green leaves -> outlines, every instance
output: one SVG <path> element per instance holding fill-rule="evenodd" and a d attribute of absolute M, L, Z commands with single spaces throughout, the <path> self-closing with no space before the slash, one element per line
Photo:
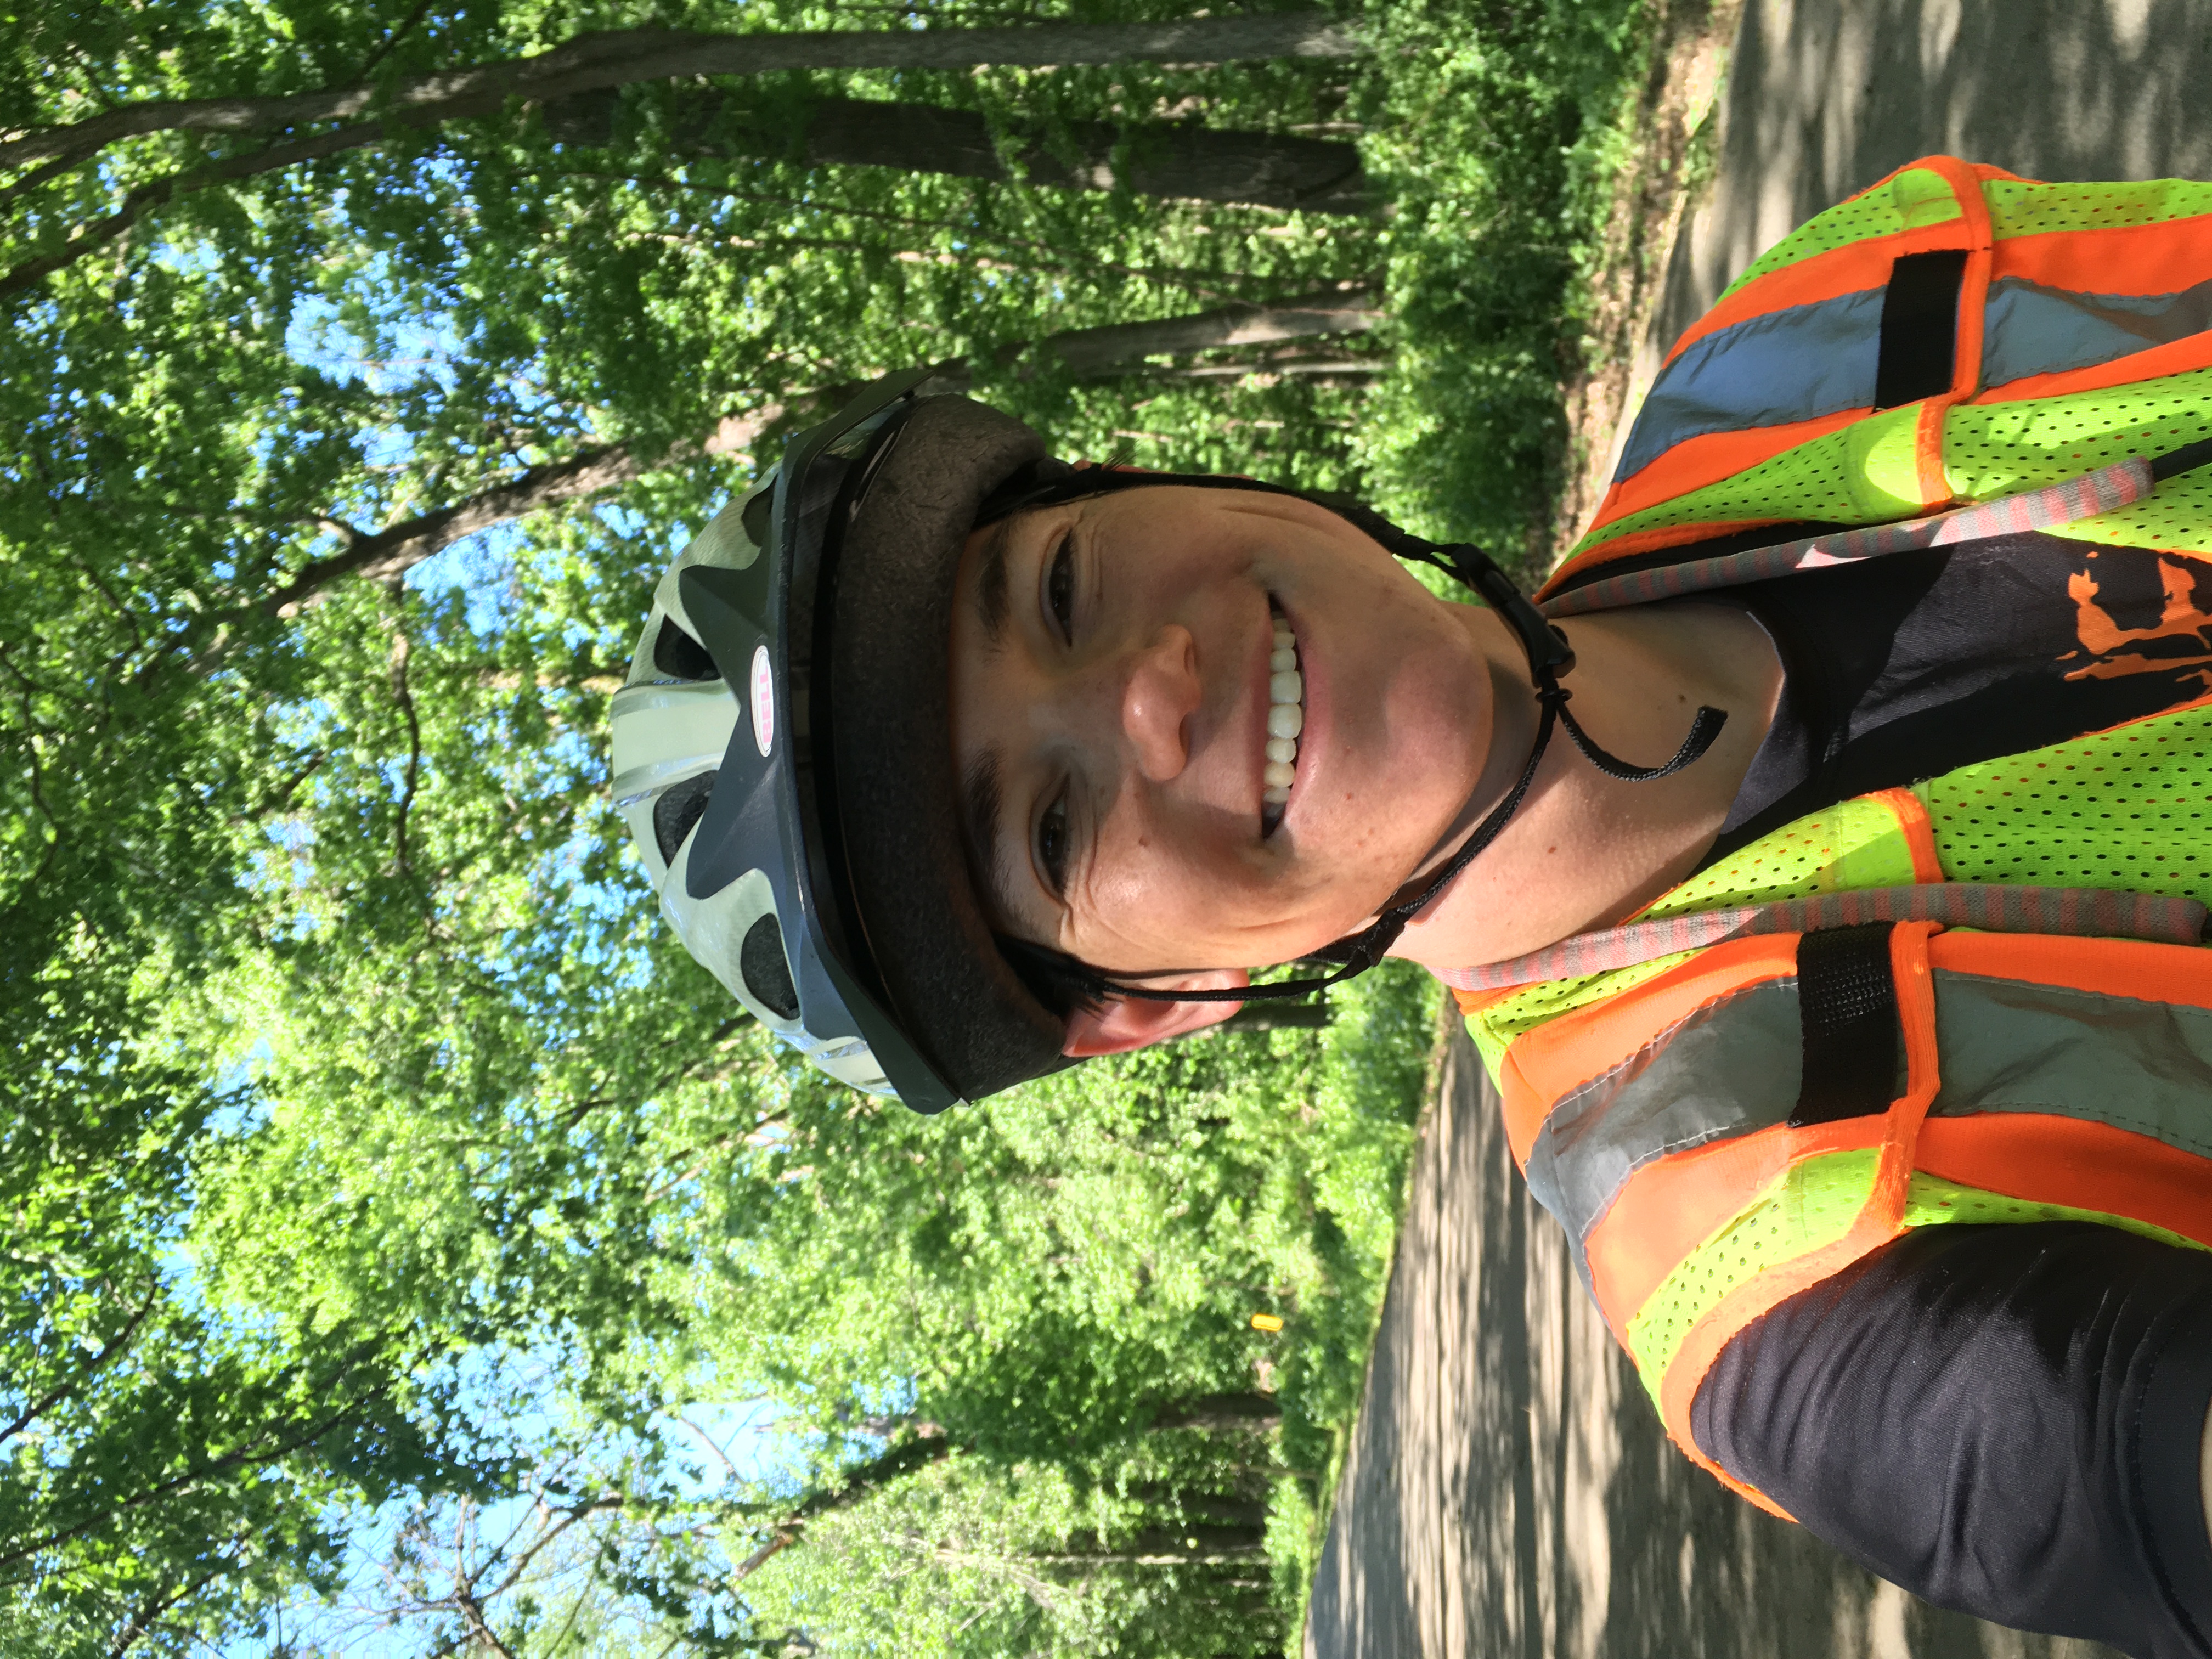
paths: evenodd
<path fill-rule="evenodd" d="M 0 270 L 42 267 L 0 305 L 0 1646 L 64 1654 L 337 1645 L 345 1617 L 394 1620 L 396 1651 L 779 1652 L 793 1642 L 913 1651 L 1263 1652 L 1279 1643 L 1386 1266 L 1431 1016 L 1416 975 L 1363 981 L 1324 1032 L 1227 1033 L 1070 1073 L 950 1119 L 922 1121 L 794 1067 L 661 927 L 605 798 L 605 710 L 667 559 L 824 394 L 892 366 L 965 360 L 979 392 L 1039 424 L 1061 452 L 1379 493 L 1421 526 L 1512 541 L 1540 515 L 1588 112 L 1602 107 L 1629 9 L 1468 4 L 1370 9 L 1378 58 L 781 70 L 714 81 L 715 114 L 664 81 L 623 87 L 603 132 L 512 101 L 276 165 L 354 118 L 151 125 L 0 179 Z M 946 3 L 903 17 L 798 3 L 360 5 L 348 0 L 155 0 L 130 9 L 19 5 L 0 49 L 0 127 L 28 132 L 162 100 L 258 100 L 414 77 L 560 48 L 594 30 L 879 28 L 908 47 L 987 24 L 1183 21 L 1188 8 L 1139 0 L 1042 15 Z M 1387 284 L 1392 331 L 1070 367 L 1050 336 Z M 1310 214 L 1204 196 L 1188 131 L 1360 144 L 1395 216 Z M 951 111 L 941 134 L 994 149 L 964 172 L 825 163 L 852 132 L 758 142 L 856 104 Z M 690 1474 L 677 1411 L 765 1398 L 787 1420 L 725 1469 Z M 1194 1401 L 1272 1401 L 1273 1415 L 1216 1422 Z"/>

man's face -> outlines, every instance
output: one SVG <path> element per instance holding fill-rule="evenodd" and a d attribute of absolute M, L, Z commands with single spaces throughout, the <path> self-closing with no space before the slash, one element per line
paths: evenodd
<path fill-rule="evenodd" d="M 1034 510 L 975 533 L 963 554 L 951 631 L 953 734 L 973 865 L 1001 927 L 1108 970 L 1244 967 L 1289 959 L 1352 931 L 1376 912 L 1453 821 L 1479 778 L 1491 733 L 1491 685 L 1464 608 L 1439 602 L 1370 538 L 1328 510 L 1293 497 L 1164 484 Z M 1273 714 L 1277 757 L 1296 726 L 1292 781 L 1277 823 L 1267 810 L 1271 710 L 1289 690 L 1298 716 Z M 1279 623 L 1286 624 L 1300 684 L 1275 678 Z"/>

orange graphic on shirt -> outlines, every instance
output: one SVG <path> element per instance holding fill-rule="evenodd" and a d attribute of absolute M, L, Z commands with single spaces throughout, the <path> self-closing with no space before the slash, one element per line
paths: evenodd
<path fill-rule="evenodd" d="M 2212 614 L 2198 609 L 2195 592 L 2195 571 L 2185 563 L 2160 558 L 2158 563 L 2165 600 L 2158 625 L 2144 629 L 2123 629 L 2097 602 L 2100 588 L 2093 573 L 2082 572 L 2069 575 L 2068 592 L 2076 608 L 2076 634 L 2081 645 L 2095 660 L 2066 673 L 2066 679 L 2117 678 L 2147 672 L 2164 672 L 2212 663 Z M 2122 646 L 2148 641 L 2185 638 L 2205 649 L 2201 655 L 2165 655 L 2119 652 Z M 2183 677 L 2197 679 L 2212 691 L 2212 669 L 2199 668 L 2196 673 Z"/>

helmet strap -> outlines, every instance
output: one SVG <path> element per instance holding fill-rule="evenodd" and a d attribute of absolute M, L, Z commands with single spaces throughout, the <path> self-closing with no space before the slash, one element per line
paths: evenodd
<path fill-rule="evenodd" d="M 1328 957 L 1342 964 L 1329 975 L 1236 988 L 1171 990 L 1126 982 L 1181 975 L 1194 969 L 1163 969 L 1111 975 L 1070 958 L 1068 976 L 1089 995 L 1168 1002 L 1234 1002 L 1301 999 L 1364 973 L 1382 961 L 1407 926 L 1441 897 L 1449 884 L 1501 834 L 1527 796 L 1555 730 L 1563 725 L 1577 750 L 1601 772 L 1623 781 L 1650 781 L 1671 775 L 1702 758 L 1720 735 L 1727 712 L 1702 704 L 1677 752 L 1658 767 L 1638 767 L 1618 758 L 1590 738 L 1567 707 L 1571 696 L 1559 682 L 1575 665 L 1575 653 L 1566 639 L 1492 560 L 1471 544 L 1438 545 L 1413 535 L 1348 496 L 1304 492 L 1235 476 L 1157 473 L 1132 468 L 1046 461 L 1015 481 L 987 507 L 978 522 L 1039 506 L 1131 488 L 1184 485 L 1294 495 L 1327 507 L 1374 538 L 1393 554 L 1443 569 L 1474 591 L 1512 629 L 1527 657 L 1540 717 L 1532 750 L 1516 782 L 1444 865 L 1431 876 L 1414 896 L 1387 908 L 1364 930 L 1328 948 Z"/>
<path fill-rule="evenodd" d="M 1091 994 L 1155 1001 L 1223 1002 L 1303 998 L 1365 972 L 1382 960 L 1406 927 L 1440 897 L 1452 881 L 1498 837 L 1523 803 L 1556 728 L 1563 725 L 1577 750 L 1602 773 L 1625 781 L 1647 781 L 1669 776 L 1695 763 L 1708 751 L 1726 724 L 1727 711 L 1701 704 L 1679 750 L 1660 766 L 1638 767 L 1618 758 L 1591 738 L 1566 707 L 1572 695 L 1558 682 L 1574 667 L 1575 655 L 1563 633 L 1547 620 L 1491 559 L 1469 544 L 1436 548 L 1407 536 L 1396 551 L 1448 571 L 1476 592 L 1513 629 L 1528 658 L 1540 716 L 1531 751 L 1516 782 L 1447 862 L 1427 879 L 1417 894 L 1385 909 L 1370 927 L 1340 945 L 1341 966 L 1330 975 L 1237 988 L 1169 990 L 1120 982 L 1089 969 Z M 1154 978 L 1191 970 L 1160 970 L 1129 978 Z"/>

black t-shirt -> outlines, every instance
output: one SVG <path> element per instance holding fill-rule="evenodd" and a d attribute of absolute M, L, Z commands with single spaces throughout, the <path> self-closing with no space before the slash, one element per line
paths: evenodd
<path fill-rule="evenodd" d="M 1781 702 L 1708 863 L 1796 818 L 1847 798 L 2092 732 L 2198 698 L 2212 689 L 2212 566 L 2146 550 L 2100 547 L 2029 532 L 1946 549 L 1901 554 L 1730 590 L 1773 637 L 1786 675 Z"/>
<path fill-rule="evenodd" d="M 2144 1659 L 2212 1659 L 2212 1557 L 2199 1484 L 2199 1443 L 2212 1391 L 2212 1256 L 2100 1224 L 2054 1223 L 1923 1228 L 1755 1321 L 1724 1349 L 1695 1397 L 1692 1430 L 1701 1449 L 1842 1551 L 1929 1601 L 2016 1625 L 2094 1638 Z M 2029 533 L 1837 568 L 1733 591 L 1774 638 L 1786 675 L 1778 711 L 1709 862 L 1789 821 L 1845 798 L 2087 733 L 2196 699 L 2212 686 L 2212 571 L 2192 561 Z"/>

